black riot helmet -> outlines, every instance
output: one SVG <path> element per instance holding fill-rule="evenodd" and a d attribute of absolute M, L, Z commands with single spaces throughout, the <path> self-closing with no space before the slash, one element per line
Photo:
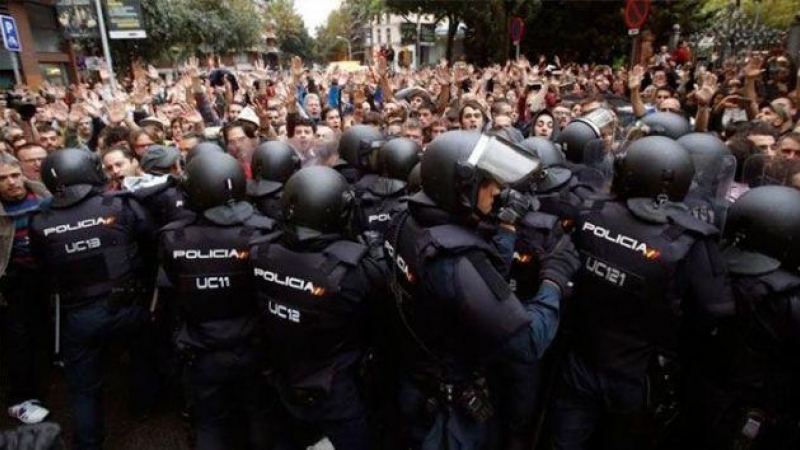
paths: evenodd
<path fill-rule="evenodd" d="M 184 187 L 187 197 L 187 205 L 192 211 L 201 212 L 216 207 L 232 203 L 237 201 L 244 200 L 246 188 L 246 179 L 244 171 L 239 162 L 233 157 L 224 153 L 210 152 L 196 156 L 186 165 Z"/>
<path fill-rule="evenodd" d="M 186 164 L 190 163 L 193 159 L 205 154 L 213 153 L 224 154 L 226 153 L 224 149 L 217 144 L 209 141 L 204 141 L 206 142 L 201 142 L 194 146 L 188 153 L 186 157 Z"/>
<path fill-rule="evenodd" d="M 715 136 L 708 133 L 693 132 L 685 135 L 676 141 L 690 153 L 695 170 L 693 190 L 700 190 L 704 194 L 716 197 L 726 197 L 734 176 L 736 167 L 736 161 L 725 143 Z"/>
<path fill-rule="evenodd" d="M 777 186 L 762 186 L 747 191 L 732 205 L 728 213 L 725 231 L 726 241 L 741 250 L 758 253 L 776 259 L 789 270 L 796 271 L 800 270 L 800 191 L 791 187 Z"/>
<path fill-rule="evenodd" d="M 562 151 L 550 140 L 542 137 L 529 137 L 520 143 L 521 146 L 534 153 L 537 155 L 543 167 L 561 166 L 566 163 L 566 158 Z"/>
<path fill-rule="evenodd" d="M 409 175 L 413 168 L 418 164 L 421 151 L 421 147 L 415 142 L 406 138 L 395 138 L 385 143 L 379 150 L 377 156 L 377 164 L 378 172 L 382 177 L 398 180 L 407 181 Z"/>
<path fill-rule="evenodd" d="M 281 141 L 269 141 L 259 145 L 255 150 L 252 156 L 251 165 L 254 180 L 266 180 L 281 183 L 285 183 L 289 178 L 292 175 L 301 168 L 301 160 L 299 156 L 288 143 Z"/>
<path fill-rule="evenodd" d="M 692 130 L 687 119 L 682 115 L 672 112 L 657 112 L 645 115 L 641 120 L 648 128 L 648 136 L 664 136 L 673 139 L 678 139 L 687 134 Z"/>
<path fill-rule="evenodd" d="M 106 181 L 100 159 L 97 155 L 88 151 L 74 148 L 68 148 L 53 152 L 46 157 L 42 163 L 41 170 L 41 177 L 44 184 L 54 196 L 53 203 L 54 207 L 63 207 L 71 205 L 84 198 L 95 187 L 102 186 Z"/>
<path fill-rule="evenodd" d="M 421 169 L 421 163 L 417 163 L 414 167 L 409 174 L 407 181 L 407 185 L 406 189 L 408 194 L 413 194 L 418 192 L 422 190 Z"/>
<path fill-rule="evenodd" d="M 568 160 L 578 164 L 584 163 L 585 155 L 585 149 L 590 142 L 614 133 L 617 121 L 616 113 L 607 108 L 598 108 L 583 116 L 572 120 L 565 127 L 559 134 L 559 142 Z"/>
<path fill-rule="evenodd" d="M 324 234 L 340 233 L 345 229 L 352 206 L 354 198 L 345 178 L 336 170 L 323 166 L 313 166 L 302 169 L 290 177 L 285 185 L 281 199 L 283 217 L 288 231 L 292 233 L 300 240 L 312 238 Z"/>
<path fill-rule="evenodd" d="M 499 137 L 493 137 L 469 131 L 457 130 L 444 133 L 430 143 L 422 157 L 421 166 L 422 191 L 443 210 L 456 214 L 472 213 L 477 205 L 477 193 L 481 183 L 486 180 L 493 180 L 502 186 L 516 186 L 525 185 L 535 175 L 540 173 L 541 166 L 538 160 L 522 148 Z"/>
<path fill-rule="evenodd" d="M 340 138 L 338 150 L 340 157 L 345 161 L 362 172 L 373 172 L 376 170 L 375 157 L 377 150 L 385 143 L 385 138 L 379 129 L 375 127 L 366 125 L 354 125 L 347 129 Z"/>
<path fill-rule="evenodd" d="M 636 198 L 655 198 L 681 202 L 688 192 L 694 175 L 694 167 L 689 153 L 679 144 L 674 140 L 661 136 L 648 136 L 632 142 L 628 147 L 625 155 L 616 161 L 614 179 L 611 190 L 619 197 L 623 199 Z"/>
<path fill-rule="evenodd" d="M 566 159 L 564 155 L 558 147 L 550 140 L 540 137 L 530 137 L 521 142 L 519 145 L 539 159 L 544 170 L 543 176 L 537 178 L 535 182 L 530 186 L 531 191 L 537 193 L 545 193 L 550 192 L 566 184 L 572 178 L 572 171 L 565 167 Z"/>

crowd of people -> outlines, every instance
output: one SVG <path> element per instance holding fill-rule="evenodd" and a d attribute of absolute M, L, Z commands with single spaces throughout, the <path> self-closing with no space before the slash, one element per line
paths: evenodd
<path fill-rule="evenodd" d="M 133 383 L 132 414 L 151 415 L 168 386 L 180 385 L 194 448 L 300 449 L 325 438 L 335 449 L 710 448 L 796 448 L 800 443 L 800 394 L 797 390 L 800 298 L 800 72 L 782 51 L 756 52 L 718 62 L 695 60 L 684 42 L 673 54 L 663 49 L 644 64 L 628 68 L 566 62 L 544 56 L 479 67 L 458 60 L 416 70 L 396 68 L 376 50 L 373 65 L 352 70 L 309 67 L 295 56 L 284 73 L 262 66 L 242 72 L 192 58 L 168 77 L 137 63 L 126 75 L 100 70 L 95 83 L 14 87 L 0 104 L 0 219 L 3 250 L 0 275 L 4 368 L 8 373 L 9 415 L 26 424 L 42 423 L 49 416 L 37 357 L 44 347 L 64 364 L 72 405 L 71 445 L 78 450 L 103 448 L 103 355 L 115 337 L 127 342 Z"/>

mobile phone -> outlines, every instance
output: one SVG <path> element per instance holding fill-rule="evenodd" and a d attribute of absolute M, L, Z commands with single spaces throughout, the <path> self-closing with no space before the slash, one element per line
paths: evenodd
<path fill-rule="evenodd" d="M 751 99 L 746 97 L 741 97 L 737 99 L 739 106 L 744 107 L 749 106 L 750 102 L 751 104 Z"/>

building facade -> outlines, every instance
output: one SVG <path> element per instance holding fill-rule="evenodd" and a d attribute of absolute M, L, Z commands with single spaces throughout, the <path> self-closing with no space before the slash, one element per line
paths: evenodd
<path fill-rule="evenodd" d="M 16 22 L 22 50 L 17 55 L 13 55 L 4 48 L 0 49 L 0 88 L 13 86 L 15 78 L 12 56 L 17 58 L 18 71 L 22 82 L 34 87 L 46 80 L 51 83 L 65 85 L 76 79 L 76 68 L 73 54 L 69 44 L 60 31 L 54 0 L 26 1 L 0 0 L 0 14 L 12 16 Z"/>
<path fill-rule="evenodd" d="M 428 14 L 419 14 L 400 15 L 384 13 L 373 18 L 369 25 L 368 41 L 372 46 L 383 47 L 391 47 L 395 53 L 394 63 L 399 66 L 420 67 L 435 65 L 446 53 L 446 42 L 448 22 L 445 18 L 436 23 L 434 15 Z M 453 58 L 463 54 L 463 26 L 460 26 L 453 46 Z"/>

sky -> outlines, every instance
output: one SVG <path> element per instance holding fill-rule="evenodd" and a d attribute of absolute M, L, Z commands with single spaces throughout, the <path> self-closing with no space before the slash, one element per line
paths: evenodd
<path fill-rule="evenodd" d="M 295 0 L 295 8 L 302 17 L 306 27 L 310 34 L 315 37 L 315 31 L 316 27 L 325 23 L 330 12 L 336 9 L 341 4 L 341 0 Z"/>

